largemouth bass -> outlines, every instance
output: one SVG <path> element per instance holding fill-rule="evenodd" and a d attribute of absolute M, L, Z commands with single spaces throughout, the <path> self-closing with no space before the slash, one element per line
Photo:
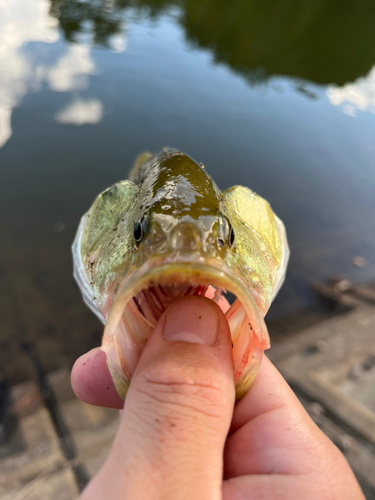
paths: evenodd
<path fill-rule="evenodd" d="M 143 349 L 160 316 L 173 301 L 189 295 L 203 295 L 219 301 L 223 293 L 230 292 L 235 299 L 226 312 L 233 344 L 234 379 L 237 399 L 241 398 L 249 388 L 259 367 L 263 351 L 270 347 L 269 335 L 263 319 L 284 278 L 289 252 L 284 226 L 265 200 L 246 187 L 236 186 L 221 192 L 202 166 L 181 152 L 166 148 L 157 156 L 145 152 L 138 158 L 128 180 L 118 182 L 99 195 L 86 215 L 82 218 L 73 247 L 74 263 L 74 274 L 87 304 L 105 324 L 102 348 L 106 352 L 108 366 L 118 393 L 124 399 L 131 378 Z"/>

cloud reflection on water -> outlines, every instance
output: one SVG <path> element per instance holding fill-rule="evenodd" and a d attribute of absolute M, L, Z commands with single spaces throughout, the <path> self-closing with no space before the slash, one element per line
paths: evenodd
<path fill-rule="evenodd" d="M 301 86 L 299 82 L 314 82 L 323 87 L 331 105 L 341 106 L 344 113 L 353 116 L 359 111 L 375 112 L 375 66 L 365 78 L 359 78 L 352 83 L 342 83 L 369 69 L 373 51 L 362 61 L 356 54 L 364 54 L 359 45 L 365 37 L 346 29 L 353 16 L 358 18 L 369 41 L 373 39 L 367 21 L 373 11 L 371 6 L 366 14 L 346 1 L 348 9 L 342 18 L 332 17 L 343 40 L 352 37 L 345 45 L 335 43 L 329 27 L 322 42 L 325 46 L 325 51 L 318 50 L 316 38 L 310 38 L 309 33 L 321 33 L 321 28 L 326 26 L 324 10 L 316 9 L 305 11 L 307 5 L 301 4 L 299 9 L 290 9 L 287 0 L 280 3 L 283 22 L 276 21 L 268 15 L 274 4 L 255 9 L 257 1 L 253 0 L 244 6 L 239 2 L 218 4 L 217 8 L 191 0 L 182 3 L 171 0 L 137 0 L 133 3 L 121 1 L 107 2 L 103 0 L 0 0 L 0 149 L 12 136 L 11 120 L 13 110 L 28 92 L 41 90 L 43 82 L 54 92 L 80 92 L 88 88 L 90 76 L 97 72 L 91 50 L 92 45 L 97 44 L 119 53 L 126 49 L 125 11 L 132 4 L 135 13 L 149 12 L 150 18 L 154 8 L 160 16 L 173 6 L 180 9 L 175 21 L 183 27 L 187 43 L 211 53 L 217 63 L 229 65 L 230 70 L 243 75 L 250 84 L 258 88 L 269 86 L 273 76 L 282 75 L 290 82 L 297 82 L 295 89 L 310 98 L 314 97 L 305 84 Z M 59 27 L 68 43 L 64 54 L 50 50 L 49 54 L 59 53 L 51 63 L 34 62 L 26 57 L 24 47 L 32 41 L 53 45 L 59 40 Z M 56 120 L 69 115 L 72 123 L 98 123 L 103 115 L 103 105 L 91 107 L 84 101 L 78 101 L 80 105 L 71 105 L 57 113 Z M 351 46 L 357 47 L 355 56 L 347 61 L 342 55 Z M 323 85 L 326 81 L 335 82 L 341 86 Z M 288 28 L 300 26 L 297 34 Z M 75 122 L 71 113 L 71 106 L 77 117 Z M 300 25 L 300 19 L 306 19 L 307 24 Z M 265 29 L 272 26 L 280 31 Z M 253 14 L 259 10 L 259 19 Z M 335 8 L 327 5 L 328 12 Z M 344 59 L 345 65 L 339 64 Z"/>
<path fill-rule="evenodd" d="M 103 114 L 103 105 L 101 101 L 97 99 L 87 100 L 78 99 L 57 113 L 55 117 L 56 121 L 62 124 L 69 124 L 79 126 L 86 124 L 96 124 L 101 121 Z"/>
<path fill-rule="evenodd" d="M 58 61 L 55 66 L 46 71 L 46 79 L 51 89 L 58 92 L 66 92 L 74 90 L 84 90 L 89 86 L 88 75 L 91 75 L 95 73 L 95 65 L 90 54 L 90 48 L 85 45 L 71 45 L 64 56 L 60 59 Z"/>
<path fill-rule="evenodd" d="M 64 54 L 50 64 L 35 63 L 24 53 L 24 47 L 31 42 L 40 42 L 48 44 L 54 44 L 59 40 L 58 27 L 58 20 L 49 14 L 50 4 L 48 0 L 13 0 L 9 2 L 5 0 L 0 0 L 0 148 L 4 146 L 12 135 L 12 127 L 11 123 L 13 109 L 19 105 L 27 92 L 40 90 L 43 82 L 47 83 L 50 89 L 56 92 L 84 91 L 89 85 L 89 76 L 95 74 L 96 68 L 91 55 L 91 48 L 89 44 L 69 44 Z M 93 124 L 99 122 L 103 115 L 103 104 L 98 100 L 84 101 L 78 100 L 57 114 L 55 118 L 62 123 L 81 124 L 88 123 Z M 122 51 L 125 47 L 125 41 L 118 40 L 118 35 L 115 41 L 115 51 Z"/>
<path fill-rule="evenodd" d="M 12 134 L 11 117 L 13 108 L 17 106 L 26 93 L 32 78 L 33 69 L 31 64 L 20 50 L 27 42 L 35 42 L 54 43 L 58 38 L 57 26 L 59 22 L 48 15 L 49 7 L 48 2 L 37 2 L 25 0 L 13 0 L 9 2 L 5 0 L 0 0 L 0 148 L 8 141 Z"/>
<path fill-rule="evenodd" d="M 337 106 L 343 105 L 342 109 L 345 114 L 355 117 L 358 111 L 375 113 L 375 65 L 366 77 L 359 78 L 352 83 L 348 83 L 341 87 L 330 85 L 327 89 L 326 93 L 331 104 Z"/>

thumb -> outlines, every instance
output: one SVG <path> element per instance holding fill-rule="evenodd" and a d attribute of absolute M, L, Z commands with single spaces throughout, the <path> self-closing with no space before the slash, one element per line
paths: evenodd
<path fill-rule="evenodd" d="M 221 498 L 221 488 L 223 469 L 223 450 L 232 415 L 235 395 L 234 388 L 230 332 L 225 316 L 217 305 L 209 299 L 193 296 L 175 303 L 162 315 L 143 352 L 129 388 L 117 437 L 107 462 L 85 491 L 83 498 L 140 499 L 201 499 L 208 500 Z"/>

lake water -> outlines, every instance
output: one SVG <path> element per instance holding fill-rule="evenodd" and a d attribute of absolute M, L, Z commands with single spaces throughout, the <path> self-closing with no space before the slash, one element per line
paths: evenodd
<path fill-rule="evenodd" d="M 72 277 L 70 247 L 80 218 L 101 190 L 125 177 L 135 157 L 143 150 L 158 152 L 164 145 L 178 148 L 202 163 L 222 189 L 242 183 L 266 198 L 286 225 L 292 254 L 286 282 L 270 312 L 270 318 L 280 317 L 307 306 L 312 300 L 309 283 L 338 274 L 360 282 L 375 279 L 375 3 L 371 0 L 313 0 L 302 2 L 295 0 L 232 0 L 139 1 L 111 0 L 0 0 L 0 356 L 3 373 L 15 380 L 30 376 L 34 369 L 30 356 L 48 370 L 73 361 L 78 354 L 100 342 L 101 326 L 84 306 Z M 352 258 L 362 255 L 364 267 L 354 267 Z"/>

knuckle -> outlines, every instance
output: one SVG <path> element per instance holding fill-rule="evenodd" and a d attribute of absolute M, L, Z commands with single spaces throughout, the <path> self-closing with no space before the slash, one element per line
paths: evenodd
<path fill-rule="evenodd" d="M 220 409 L 222 405 L 222 385 L 220 382 L 221 376 L 216 371 L 196 363 L 181 363 L 163 356 L 162 358 L 156 359 L 150 364 L 142 375 L 140 382 L 142 392 L 145 397 L 160 405 L 168 406 L 170 411 L 172 406 L 177 413 L 183 411 L 186 415 L 186 411 L 200 413 L 210 417 L 220 416 Z"/>

